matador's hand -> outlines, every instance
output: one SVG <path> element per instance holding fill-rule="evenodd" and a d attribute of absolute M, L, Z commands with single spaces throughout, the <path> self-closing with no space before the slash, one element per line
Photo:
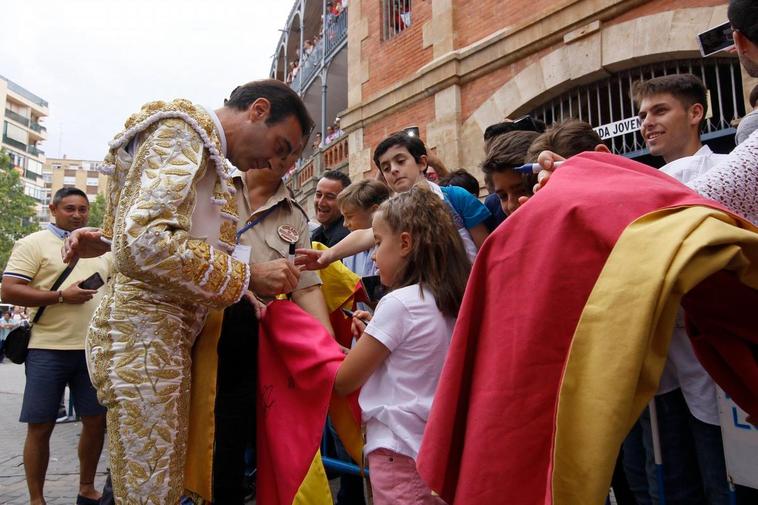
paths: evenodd
<path fill-rule="evenodd" d="M 66 238 L 61 252 L 64 263 L 69 263 L 74 264 L 81 258 L 91 258 L 103 255 L 111 249 L 110 245 L 102 240 L 102 232 L 97 228 L 88 227 L 75 230 Z"/>
<path fill-rule="evenodd" d="M 260 296 L 271 297 L 281 294 L 290 293 L 295 290 L 300 277 L 300 270 L 290 262 L 283 258 L 275 260 L 259 263 L 251 265 L 251 275 L 250 286 L 253 292 Z"/>

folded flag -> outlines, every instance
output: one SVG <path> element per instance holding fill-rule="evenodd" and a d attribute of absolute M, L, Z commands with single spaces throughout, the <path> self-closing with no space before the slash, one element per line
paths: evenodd
<path fill-rule="evenodd" d="M 501 503 L 516 505 L 583 505 L 604 503 L 620 444 L 658 387 L 677 311 L 684 293 L 701 313 L 690 322 L 703 325 L 711 350 L 700 345 L 699 354 L 713 356 L 719 332 L 734 330 L 717 317 L 709 302 L 722 296 L 720 276 L 727 276 L 731 296 L 754 300 L 758 286 L 758 235 L 755 228 L 664 174 L 626 158 L 600 153 L 585 153 L 567 161 L 544 189 L 506 220 L 485 242 L 474 264 L 419 455 L 419 471 L 428 484 L 450 504 Z M 701 359 L 717 381 L 744 408 L 756 415 L 756 355 L 749 350 L 758 332 L 758 314 L 754 309 L 732 314 L 735 329 L 728 353 L 722 348 L 717 359 Z M 739 357 L 742 361 L 724 380 L 724 370 Z M 702 289 L 710 284 L 719 289 Z"/>
<path fill-rule="evenodd" d="M 337 370 L 344 357 L 340 348 L 320 322 L 290 301 L 273 301 L 268 307 L 260 325 L 259 348 L 259 390 L 257 410 L 258 427 L 257 440 L 257 502 L 266 505 L 284 505 L 301 504 L 306 505 L 332 504 L 332 497 L 322 462 L 319 447 L 331 399 Z"/>

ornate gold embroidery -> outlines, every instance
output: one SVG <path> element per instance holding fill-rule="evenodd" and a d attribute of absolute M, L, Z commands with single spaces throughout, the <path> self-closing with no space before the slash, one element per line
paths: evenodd
<path fill-rule="evenodd" d="M 190 348 L 205 319 L 208 307 L 224 307 L 238 300 L 244 291 L 249 275 L 248 267 L 203 241 L 190 239 L 188 232 L 195 203 L 195 181 L 204 176 L 211 162 L 196 131 L 182 119 L 163 119 L 141 132 L 142 142 L 133 157 L 122 148 L 111 151 L 105 159 L 115 167 L 108 184 L 108 200 L 104 232 L 112 238 L 117 272 L 93 318 L 87 341 L 88 364 L 100 401 L 108 407 L 109 448 L 117 503 L 156 504 L 177 503 L 182 494 L 190 380 Z M 199 123 L 220 151 L 220 144 L 211 118 L 186 100 L 169 103 L 153 102 L 127 121 L 127 129 L 163 110 L 182 110 Z M 228 236 L 223 224 L 234 224 L 220 219 L 220 235 Z M 219 196 L 228 202 L 233 196 L 222 191 Z"/>

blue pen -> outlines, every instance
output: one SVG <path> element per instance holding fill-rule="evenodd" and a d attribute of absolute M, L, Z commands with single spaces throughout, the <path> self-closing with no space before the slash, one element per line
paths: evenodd
<path fill-rule="evenodd" d="M 525 174 L 533 173 L 535 174 L 541 171 L 543 169 L 539 163 L 528 163 L 514 168 L 513 170 L 520 173 L 527 173 Z M 556 168 L 562 164 L 562 160 L 553 162 L 553 167 Z"/>

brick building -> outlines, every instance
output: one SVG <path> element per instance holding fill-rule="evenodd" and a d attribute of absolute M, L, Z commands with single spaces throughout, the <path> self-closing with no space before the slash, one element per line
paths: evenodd
<path fill-rule="evenodd" d="M 673 72 L 693 72 L 703 78 L 709 90 L 712 113 L 702 138 L 723 151 L 733 145 L 733 121 L 745 114 L 746 98 L 755 83 L 742 73 L 736 57 L 727 53 L 703 59 L 699 53 L 695 34 L 726 21 L 726 0 L 481 0 L 474 2 L 455 0 L 350 0 L 348 27 L 348 78 L 347 109 L 342 112 L 342 127 L 349 135 L 349 172 L 354 181 L 372 173 L 371 150 L 387 133 L 417 125 L 422 139 L 450 169 L 465 168 L 480 176 L 478 165 L 483 157 L 483 130 L 490 124 L 529 113 L 548 122 L 576 116 L 600 128 L 637 116 L 628 93 L 632 81 Z M 629 132 L 604 139 L 615 152 L 651 162 L 639 133 Z"/>

